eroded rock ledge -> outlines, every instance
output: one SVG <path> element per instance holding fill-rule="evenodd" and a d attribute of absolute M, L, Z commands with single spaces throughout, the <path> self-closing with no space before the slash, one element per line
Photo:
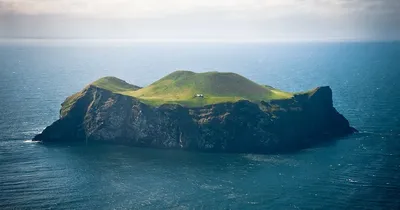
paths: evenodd
<path fill-rule="evenodd" d="M 219 152 L 270 153 L 296 151 L 336 137 L 347 135 L 356 131 L 342 115 L 333 107 L 332 98 L 332 90 L 328 87 L 320 87 L 310 92 L 295 95 L 292 99 L 277 100 L 268 102 L 254 103 L 247 101 L 240 101 L 232 103 L 224 103 L 195 108 L 184 107 L 180 105 L 164 105 L 156 107 L 145 104 L 133 97 L 114 93 L 107 90 L 90 85 L 79 93 L 74 95 L 75 99 L 72 104 L 63 103 L 60 119 L 49 126 L 40 134 L 33 139 L 45 142 L 106 142 L 146 147 L 165 148 Z"/>

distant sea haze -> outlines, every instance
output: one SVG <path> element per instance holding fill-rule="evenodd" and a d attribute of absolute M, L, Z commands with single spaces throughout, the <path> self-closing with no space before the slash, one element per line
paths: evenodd
<path fill-rule="evenodd" d="M 170 43 L 84 44 L 64 43 L 46 44 L 34 42 L 28 44 L 1 42 L 0 47 L 0 178 L 0 209 L 194 209 L 400 209 L 400 115 L 398 111 L 400 104 L 400 42 L 289 43 Z M 228 154 L 212 154 L 103 145 L 75 146 L 45 145 L 28 141 L 58 118 L 60 105 L 66 97 L 78 91 L 91 82 L 103 76 L 115 76 L 135 85 L 144 86 L 175 70 L 235 72 L 257 82 L 288 91 L 301 91 L 328 84 L 333 90 L 334 105 L 360 133 L 293 154 L 276 155 Z"/>

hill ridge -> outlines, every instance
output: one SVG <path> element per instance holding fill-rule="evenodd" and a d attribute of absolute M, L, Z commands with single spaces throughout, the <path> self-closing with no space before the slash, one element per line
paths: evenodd
<path fill-rule="evenodd" d="M 247 100 L 255 102 L 277 99 L 284 99 L 293 97 L 293 94 L 276 89 L 269 86 L 259 84 L 239 74 L 231 72 L 220 72 L 214 71 L 197 73 L 185 70 L 179 70 L 171 73 L 154 82 L 147 86 L 142 88 L 129 84 L 124 81 L 114 77 L 105 77 L 100 79 L 93 83 L 95 86 L 110 90 L 110 91 L 134 97 L 139 99 L 146 103 L 158 106 L 164 104 L 178 104 L 195 107 L 226 102 L 235 102 L 241 100 Z"/>

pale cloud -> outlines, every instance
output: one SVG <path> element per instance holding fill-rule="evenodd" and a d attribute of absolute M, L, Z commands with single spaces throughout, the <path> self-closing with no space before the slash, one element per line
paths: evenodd
<path fill-rule="evenodd" d="M 0 37 L 82 37 L 151 39 L 219 39 L 223 40 L 230 39 L 350 39 L 400 39 L 400 0 L 0 0 Z"/>
<path fill-rule="evenodd" d="M 0 0 L 1 11 L 20 14 L 37 15 L 66 15 L 82 17 L 113 18 L 155 18 L 176 15 L 189 14 L 207 11 L 218 11 L 226 13 L 230 13 L 230 17 L 251 18 L 264 18 L 284 15 L 296 13 L 310 13 L 318 15 L 340 15 L 344 13 L 362 11 L 369 9 L 373 11 L 382 11 L 398 9 L 400 4 L 399 0 L 295 0 L 194 0 L 110 0 Z"/>

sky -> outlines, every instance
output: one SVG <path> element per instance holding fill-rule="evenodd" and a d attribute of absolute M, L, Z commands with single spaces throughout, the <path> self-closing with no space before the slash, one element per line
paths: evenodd
<path fill-rule="evenodd" d="M 0 38 L 101 39 L 165 40 L 205 40 L 228 41 L 268 41 L 281 40 L 285 41 L 304 40 L 400 40 L 400 0 L 0 0 Z"/>

